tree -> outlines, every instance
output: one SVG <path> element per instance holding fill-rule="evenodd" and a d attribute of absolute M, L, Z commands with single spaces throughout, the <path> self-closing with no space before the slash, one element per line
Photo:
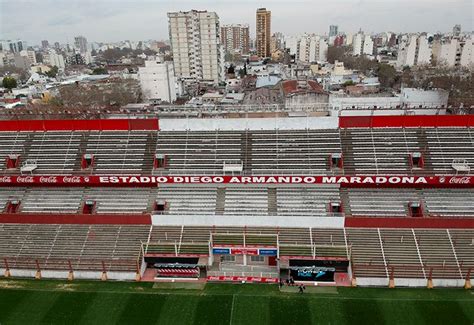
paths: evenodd
<path fill-rule="evenodd" d="M 397 73 L 394 67 L 390 65 L 386 64 L 379 64 L 377 69 L 377 73 L 379 80 L 380 83 L 383 88 L 391 88 L 397 83 L 399 79 L 397 75 Z"/>
<path fill-rule="evenodd" d="M 108 74 L 108 71 L 104 68 L 102 67 L 97 68 L 93 69 L 92 74 L 95 75 L 101 75 Z"/>
<path fill-rule="evenodd" d="M 405 66 L 402 71 L 401 78 L 401 87 L 414 87 L 415 85 L 414 75 L 410 68 L 411 67 Z"/>
<path fill-rule="evenodd" d="M 58 89 L 59 93 L 58 100 L 60 100 L 64 108 L 84 107 L 97 108 L 104 108 L 114 106 L 120 107 L 132 103 L 140 102 L 141 91 L 138 80 L 130 79 L 109 79 L 106 83 L 101 82 L 82 84 L 73 84 L 60 86 Z"/>
<path fill-rule="evenodd" d="M 20 81 L 24 81 L 28 80 L 29 76 L 28 72 L 26 70 L 19 68 L 16 67 L 12 65 L 6 65 L 0 67 L 0 76 L 17 75 Z"/>
<path fill-rule="evenodd" d="M 145 49 L 144 48 L 143 53 L 148 56 L 156 55 L 157 53 L 157 52 L 151 49 Z"/>
<path fill-rule="evenodd" d="M 40 52 L 35 52 L 35 57 L 37 62 L 39 63 L 43 63 L 43 54 Z"/>
<path fill-rule="evenodd" d="M 232 53 L 226 52 L 225 55 L 224 59 L 226 63 L 227 62 L 233 62 L 234 60 L 234 55 Z"/>
<path fill-rule="evenodd" d="M 356 57 L 346 57 L 343 62 L 347 68 L 357 70 L 367 75 L 370 74 L 371 71 L 376 69 L 378 65 L 377 61 L 369 59 L 369 58 L 364 55 Z"/>
<path fill-rule="evenodd" d="M 125 48 L 121 49 L 119 48 L 111 48 L 113 49 L 108 49 L 100 53 L 100 54 L 104 60 L 105 59 L 107 62 L 112 63 L 116 62 L 123 57 L 132 56 L 136 56 L 141 54 L 144 52 L 141 50 L 137 50 L 133 51 L 133 50 L 129 48 Z"/>
<path fill-rule="evenodd" d="M 345 48 L 343 47 L 329 46 L 327 50 L 327 59 L 329 63 L 334 64 L 335 61 L 344 61 L 345 57 L 346 59 L 345 52 Z"/>
<path fill-rule="evenodd" d="M 117 48 L 112 48 L 114 49 L 108 49 L 103 52 L 102 53 L 103 58 L 108 62 L 114 62 L 120 59 L 123 55 L 122 51 L 121 50 Z"/>
<path fill-rule="evenodd" d="M 3 87 L 8 89 L 10 90 L 17 87 L 17 82 L 15 78 L 9 76 L 5 76 L 7 77 L 4 77 L 2 83 Z"/>
<path fill-rule="evenodd" d="M 348 80 L 344 82 L 343 85 L 344 87 L 349 86 L 350 86 L 354 85 L 354 81 L 352 80 Z"/>
<path fill-rule="evenodd" d="M 50 78 L 54 78 L 56 77 L 59 70 L 57 66 L 53 66 L 49 71 L 45 72 L 45 75 Z"/>

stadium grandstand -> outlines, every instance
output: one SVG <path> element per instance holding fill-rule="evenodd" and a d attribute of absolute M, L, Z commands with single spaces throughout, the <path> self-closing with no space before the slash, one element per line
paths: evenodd
<path fill-rule="evenodd" d="M 275 283 L 290 276 L 304 283 L 347 286 L 433 286 L 470 287 L 474 265 L 474 177 L 471 172 L 474 162 L 474 115 L 373 115 L 369 116 L 321 116 L 254 118 L 121 119 L 75 120 L 0 120 L 0 206 L 0 271 L 5 277 L 74 278 L 150 281 L 238 281 Z"/>

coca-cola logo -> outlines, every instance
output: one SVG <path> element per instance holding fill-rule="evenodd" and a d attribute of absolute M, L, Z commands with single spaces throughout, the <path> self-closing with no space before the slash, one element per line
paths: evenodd
<path fill-rule="evenodd" d="M 33 176 L 18 176 L 17 178 L 17 182 L 20 183 L 34 183 L 34 179 Z"/>
<path fill-rule="evenodd" d="M 40 183 L 57 183 L 57 177 L 53 176 L 49 176 L 45 177 L 46 176 L 41 176 L 40 179 Z"/>
<path fill-rule="evenodd" d="M 66 183 L 81 183 L 81 178 L 78 176 L 64 176 L 63 178 L 63 182 Z"/>
<path fill-rule="evenodd" d="M 466 177 L 467 176 L 463 177 L 451 177 L 451 179 L 449 181 L 450 184 L 470 184 L 471 177 Z"/>
<path fill-rule="evenodd" d="M 4 176 L 0 178 L 0 183 L 11 183 L 12 181 L 11 177 L 9 176 Z"/>

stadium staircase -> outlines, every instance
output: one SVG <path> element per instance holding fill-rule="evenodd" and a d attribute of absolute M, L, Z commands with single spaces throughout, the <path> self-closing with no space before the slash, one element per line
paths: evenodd
<path fill-rule="evenodd" d="M 87 144 L 89 140 L 89 132 L 83 132 L 80 136 L 80 140 L 78 150 L 79 154 L 79 158 L 75 160 L 73 168 L 74 171 L 78 172 L 82 171 L 82 155 L 86 152 L 87 148 Z"/>
<path fill-rule="evenodd" d="M 33 141 L 34 133 L 28 133 L 24 142 L 23 141 L 22 150 L 22 154 L 21 152 L 22 157 L 22 161 L 27 160 L 33 144 Z"/>
<path fill-rule="evenodd" d="M 459 229 L 452 229 L 449 230 L 451 241 L 456 253 L 456 258 L 459 264 L 462 268 L 463 277 L 465 277 L 468 269 L 467 267 L 474 267 L 474 256 L 473 252 L 474 242 L 474 237 L 471 230 Z"/>
<path fill-rule="evenodd" d="M 215 214 L 218 215 L 223 215 L 224 213 L 225 207 L 225 203 L 226 189 L 224 188 L 217 188 L 216 199 L 216 203 Z"/>
<path fill-rule="evenodd" d="M 277 205 L 277 192 L 276 188 L 268 188 L 267 194 L 268 192 L 268 215 L 277 215 L 278 206 Z"/>
<path fill-rule="evenodd" d="M 252 169 L 252 133 L 248 130 L 247 130 L 241 134 L 241 149 L 242 147 L 241 156 L 241 160 L 243 164 L 243 172 L 244 174 L 249 173 L 251 173 Z"/>
<path fill-rule="evenodd" d="M 33 140 L 33 133 L 22 134 L 20 133 L 15 134 L 7 133 L 8 134 L 2 133 L 0 136 L 0 152 L 2 155 L 2 159 L 6 158 L 8 154 L 16 154 L 20 155 L 20 165 L 28 159 L 28 155 L 32 146 Z M 3 174 L 18 174 L 20 169 L 7 169 L 4 164 L 2 168 Z"/>
<path fill-rule="evenodd" d="M 420 150 L 420 151 L 423 157 L 424 164 L 424 168 L 420 169 L 412 169 L 412 173 L 415 175 L 425 175 L 427 172 L 432 170 L 432 158 L 429 153 L 428 143 L 427 141 L 426 134 L 426 130 L 423 128 L 419 128 L 415 130 L 415 133 L 416 137 Z"/>
<path fill-rule="evenodd" d="M 350 175 L 355 174 L 355 165 L 354 152 L 352 144 L 352 140 L 350 134 L 350 130 L 348 129 L 343 129 L 345 130 L 340 130 L 341 142 L 342 151 L 343 159 L 343 168 L 344 174 L 348 174 Z"/>
<path fill-rule="evenodd" d="M 154 165 L 154 161 L 157 143 L 157 134 L 153 132 L 151 132 L 147 134 L 147 136 L 145 150 L 144 157 L 143 155 L 143 160 L 142 173 L 147 174 L 152 174 L 154 168 L 153 163 Z"/>
<path fill-rule="evenodd" d="M 351 208 L 348 191 L 350 191 L 348 189 L 344 187 L 340 187 L 339 190 L 341 201 L 342 206 L 343 208 L 343 212 L 345 216 L 350 216 L 352 215 Z"/>

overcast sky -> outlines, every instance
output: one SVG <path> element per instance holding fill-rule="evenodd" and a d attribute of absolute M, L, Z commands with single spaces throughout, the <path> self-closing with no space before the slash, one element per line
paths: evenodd
<path fill-rule="evenodd" d="M 322 34 L 328 33 L 328 25 L 333 24 L 339 25 L 339 31 L 353 32 L 361 29 L 368 33 L 385 31 L 404 32 L 424 31 L 429 32 L 449 32 L 455 24 L 462 24 L 462 31 L 472 31 L 474 16 L 473 0 L 284 0 L 222 0 L 216 1 L 196 0 L 15 0 L 0 0 L 0 39 L 22 39 L 32 44 L 38 44 L 43 38 L 53 42 L 73 42 L 74 35 L 85 35 L 89 41 L 106 42 L 125 40 L 143 40 L 152 39 L 163 40 L 168 38 L 167 12 L 194 9 L 214 11 L 219 15 L 221 24 L 238 23 L 248 23 L 251 27 L 251 36 L 255 35 L 255 10 L 260 6 L 272 11 L 272 32 L 282 32 L 289 35 L 294 35 L 306 32 Z"/>

